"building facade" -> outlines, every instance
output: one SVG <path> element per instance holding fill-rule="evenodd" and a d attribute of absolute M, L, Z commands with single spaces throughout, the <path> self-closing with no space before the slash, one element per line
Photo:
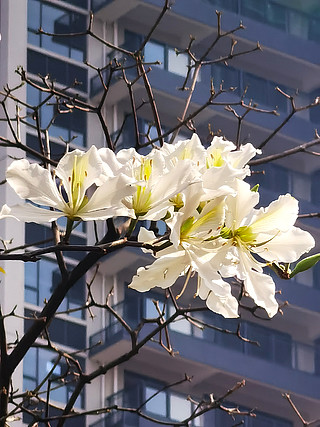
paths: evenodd
<path fill-rule="evenodd" d="M 115 368 L 89 385 L 76 404 L 77 409 L 83 410 L 115 405 L 137 407 L 146 401 L 143 412 L 168 423 L 183 420 L 196 408 L 194 402 L 222 396 L 239 381 L 246 379 L 246 386 L 232 394 L 226 407 L 238 406 L 243 411 L 255 409 L 256 417 L 231 417 L 220 410 L 210 411 L 194 421 L 194 426 L 234 426 L 244 418 L 244 425 L 251 427 L 298 427 L 301 422 L 281 393 L 289 392 L 306 420 L 320 419 L 320 269 L 316 267 L 298 276 L 296 280 L 277 282 L 279 301 L 290 301 L 283 311 L 270 321 L 262 321 L 243 311 L 241 321 L 241 335 L 261 344 L 249 344 L 232 335 L 208 328 L 204 330 L 182 319 L 170 326 L 171 343 L 178 354 L 173 357 L 155 343 L 150 343 L 133 359 Z M 320 9 L 317 1 L 259 0 L 176 0 L 167 16 L 159 25 L 144 50 L 145 63 L 161 62 L 149 72 L 164 130 L 174 126 L 183 109 L 186 93 L 179 90 L 189 63 L 188 55 L 176 55 L 175 49 L 186 49 L 191 33 L 195 38 L 194 51 L 202 53 L 217 35 L 216 9 L 222 10 L 222 29 L 227 31 L 237 27 L 241 19 L 246 27 L 235 35 L 240 51 L 253 49 L 259 40 L 264 50 L 237 57 L 225 63 L 214 63 L 201 69 L 191 107 L 195 109 L 207 101 L 211 79 L 215 87 L 234 88 L 222 94 L 219 101 L 234 103 L 245 91 L 244 102 L 254 101 L 263 110 L 277 110 L 278 115 L 250 112 L 243 123 L 240 140 L 259 146 L 292 110 L 290 99 L 274 89 L 276 85 L 290 96 L 299 92 L 295 102 L 298 108 L 312 102 L 320 93 L 320 33 L 318 24 Z M 89 9 L 94 12 L 93 31 L 100 37 L 132 51 L 137 48 L 161 11 L 163 0 L 20 0 L 18 8 L 11 0 L 1 0 L 0 84 L 14 86 L 20 81 L 13 69 L 21 64 L 34 82 L 48 73 L 58 87 L 70 87 L 70 92 L 93 104 L 100 102 L 102 87 L 95 70 L 85 65 L 83 61 L 102 69 L 112 60 L 122 61 L 123 57 L 95 39 L 87 37 L 55 37 L 36 33 L 40 27 L 50 33 L 75 33 L 87 30 Z M 52 340 L 66 350 L 77 354 L 80 363 L 90 371 L 129 350 L 130 338 L 109 313 L 94 312 L 94 322 L 86 311 L 71 311 L 86 302 L 86 284 L 84 279 L 73 288 L 49 330 Z M 103 301 L 113 287 L 113 305 L 133 328 L 141 318 L 157 317 L 153 298 L 164 304 L 164 295 L 158 292 L 141 294 L 127 289 L 127 285 L 138 266 L 148 263 L 149 258 L 137 250 L 125 249 L 102 261 L 94 287 L 98 300 Z M 281 194 L 289 192 L 299 200 L 301 213 L 318 212 L 320 200 L 318 185 L 320 170 L 316 155 L 302 154 L 253 168 L 252 184 L 260 183 L 264 206 Z M 60 278 L 54 260 L 48 256 L 37 263 L 5 263 L 6 275 L 0 289 L 2 312 L 10 312 L 16 304 L 20 315 L 29 317 L 38 312 Z M 74 148 L 85 148 L 93 144 L 103 148 L 105 141 L 96 118 L 78 110 L 70 114 L 58 114 L 49 129 L 52 156 L 57 159 L 64 153 L 66 140 Z M 264 154 L 272 154 L 312 140 L 320 121 L 320 108 L 301 109 L 264 148 Z M 32 348 L 16 373 L 15 386 L 21 390 L 32 390 L 53 367 L 52 352 L 41 348 Z M 131 106 L 123 79 L 116 76 L 111 82 L 103 113 L 115 138 Z M 195 119 L 195 127 L 205 142 L 209 123 L 213 131 L 235 140 L 237 119 L 222 106 L 210 106 Z M 50 238 L 51 227 L 16 222 L 8 219 L 0 221 L 0 237 L 20 245 L 26 243 L 38 245 Z M 146 426 L 157 424 L 122 411 L 70 420 L 66 425 L 103 427 Z M 40 115 L 42 129 L 46 128 L 55 112 L 53 103 L 46 102 L 44 94 L 34 88 L 23 86 L 21 94 L 30 106 L 43 102 Z M 206 312 L 201 319 L 220 328 L 236 331 L 239 322 Z M 141 136 L 153 129 L 150 108 L 139 108 L 138 121 Z M 94 242 L 93 227 L 83 224 L 73 234 L 73 243 Z M 71 383 L 63 387 L 58 386 L 51 394 L 52 401 L 61 404 L 66 403 L 74 387 Z M 128 119 L 117 145 L 118 149 L 132 147 L 133 123 Z M 4 179 L 6 169 L 16 151 L 1 146 L 0 182 Z M 14 341 L 17 333 L 21 335 L 28 322 L 15 317 L 8 326 L 9 340 Z M 37 132 L 28 126 L 22 129 L 24 142 L 30 147 L 38 149 Z M 210 62 L 226 54 L 230 42 L 230 38 L 223 42 L 207 57 Z M 15 197 L 8 186 L 0 185 L 1 203 L 15 203 Z M 300 224 L 315 236 L 319 235 L 318 219 L 306 219 Z M 166 390 L 166 385 L 180 380 L 186 373 L 193 380 Z M 144 99 L 144 87 L 138 83 L 135 87 L 135 99 Z M 70 266 L 78 263 L 80 255 L 73 253 L 66 259 Z M 11 137 L 8 128 L 0 121 L 1 136 Z M 179 138 L 188 138 L 192 133 L 182 128 Z M 134 70 L 127 69 L 127 79 L 134 79 Z M 54 368 L 57 376 L 63 371 L 63 364 Z M 13 273 L 16 289 L 12 290 Z M 73 87 L 75 78 L 80 84 Z M 158 390 L 156 397 L 147 401 Z"/>

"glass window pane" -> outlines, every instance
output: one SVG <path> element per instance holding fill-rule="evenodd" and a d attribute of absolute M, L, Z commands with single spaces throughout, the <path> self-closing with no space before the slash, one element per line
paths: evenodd
<path fill-rule="evenodd" d="M 242 0 L 241 5 L 241 13 L 255 20 L 264 21 L 266 20 L 266 16 L 265 9 L 266 4 L 265 0 Z"/>
<path fill-rule="evenodd" d="M 144 52 L 144 58 L 145 62 L 152 63 L 158 61 L 162 63 L 156 66 L 163 69 L 165 65 L 165 47 L 161 44 L 150 41 L 145 47 Z"/>
<path fill-rule="evenodd" d="M 39 304 L 42 305 L 43 301 L 49 299 L 55 286 L 59 283 L 60 279 L 60 274 L 59 269 L 55 263 L 51 261 L 44 259 L 40 261 L 39 268 Z"/>
<path fill-rule="evenodd" d="M 146 298 L 145 301 L 145 317 L 148 318 L 155 318 L 159 317 L 159 314 L 154 303 L 152 298 Z M 160 311 L 161 309 L 163 307 L 160 307 Z"/>
<path fill-rule="evenodd" d="M 309 38 L 308 37 L 308 20 L 306 16 L 296 11 L 292 10 L 288 12 L 288 27 L 289 33 L 296 36 L 305 39 Z"/>
<path fill-rule="evenodd" d="M 186 320 L 185 318 L 179 317 L 178 319 L 170 324 L 170 330 L 180 333 L 188 335 L 191 335 L 192 331 L 191 323 Z M 174 310 L 172 307 L 172 312 L 173 314 Z M 170 309 L 170 313 L 171 315 L 171 311 Z"/>
<path fill-rule="evenodd" d="M 238 94 L 240 93 L 240 72 L 232 67 L 227 66 L 218 64 L 212 64 L 212 74 L 214 81 L 215 87 L 218 87 L 222 82 L 224 89 L 234 88 L 238 89 L 234 92 Z"/>
<path fill-rule="evenodd" d="M 45 31 L 53 33 L 57 32 L 56 29 L 56 22 L 58 22 L 60 18 L 67 14 L 62 10 L 44 4 L 42 10 L 42 26 Z M 42 36 L 42 47 L 53 51 L 62 55 L 68 56 L 69 48 L 60 42 L 55 42 L 59 40 L 59 38 L 52 37 L 48 36 Z"/>
<path fill-rule="evenodd" d="M 36 46 L 40 46 L 40 40 L 41 42 L 40 36 L 32 31 L 28 31 L 28 43 Z"/>
<path fill-rule="evenodd" d="M 295 197 L 300 200 L 300 199 L 310 201 L 311 199 L 311 182 L 310 177 L 306 176 L 308 175 L 299 174 L 295 172 L 295 173 L 292 174 L 292 195 Z"/>
<path fill-rule="evenodd" d="M 40 17 L 40 2 L 35 0 L 28 0 L 28 28 L 36 31 L 40 28 L 41 24 Z"/>
<path fill-rule="evenodd" d="M 192 408 L 191 407 L 191 402 L 186 399 L 185 397 L 181 397 L 177 395 L 171 393 L 170 398 L 170 418 L 176 420 L 181 421 L 187 418 L 191 415 Z"/>
<path fill-rule="evenodd" d="M 187 67 L 189 63 L 189 59 L 187 55 L 183 54 L 177 55 L 174 49 L 170 48 L 169 47 L 168 54 L 168 71 L 179 75 L 185 77 L 187 73 Z"/>
<path fill-rule="evenodd" d="M 24 377 L 23 380 L 23 386 L 24 390 L 33 390 L 35 389 L 37 385 L 37 381 L 33 379 L 26 377 Z"/>
<path fill-rule="evenodd" d="M 68 141 L 69 139 L 69 132 L 67 129 L 60 127 L 56 125 L 52 125 L 50 128 L 50 135 L 57 138 L 61 138 L 65 141 Z"/>
<path fill-rule="evenodd" d="M 257 76 L 253 75 L 249 73 L 243 73 L 243 88 L 248 87 L 246 95 L 246 99 L 252 99 L 254 103 L 262 104 L 264 105 L 268 105 L 268 88 L 267 81 Z"/>
<path fill-rule="evenodd" d="M 29 287 L 37 289 L 37 263 L 25 263 L 25 285 Z"/>
<path fill-rule="evenodd" d="M 35 378 L 33 379 L 37 380 L 37 362 L 36 364 L 37 356 L 37 349 L 35 348 L 30 348 L 26 354 L 23 360 L 23 374 L 28 377 Z"/>
<path fill-rule="evenodd" d="M 38 300 L 38 284 L 37 263 L 25 263 L 25 301 L 36 305 L 39 303 Z"/>
<path fill-rule="evenodd" d="M 154 397 L 149 401 L 146 403 L 145 408 L 148 412 L 159 415 L 165 417 L 167 416 L 166 397 L 166 393 L 164 392 L 160 392 Z M 158 391 L 158 390 L 152 387 L 147 386 L 145 390 L 145 398 L 146 400 L 152 396 L 152 395 Z"/>
<path fill-rule="evenodd" d="M 267 21 L 272 25 L 282 30 L 286 30 L 286 8 L 280 5 L 269 3 L 267 5 Z"/>
<path fill-rule="evenodd" d="M 268 360 L 274 360 L 272 341 L 272 332 L 265 328 L 258 326 L 259 325 L 248 324 L 248 338 L 254 341 L 258 341 L 260 345 L 259 347 L 255 345 L 250 345 L 246 347 L 249 354 L 253 356 Z"/>
<path fill-rule="evenodd" d="M 286 112 L 288 107 L 288 99 L 277 90 L 276 91 L 277 84 L 273 82 L 269 82 L 268 85 L 268 98 L 269 100 L 268 105 L 269 105 L 273 108 L 278 108 L 279 111 L 283 111 Z M 280 88 L 286 92 L 286 87 L 285 89 L 283 86 Z"/>

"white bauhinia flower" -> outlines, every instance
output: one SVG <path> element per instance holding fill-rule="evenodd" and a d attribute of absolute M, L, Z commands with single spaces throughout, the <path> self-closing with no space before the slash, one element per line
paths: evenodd
<path fill-rule="evenodd" d="M 251 173 L 247 164 L 250 159 L 256 155 L 258 151 L 250 143 L 243 145 L 237 150 L 235 144 L 221 137 L 214 137 L 210 146 L 205 150 L 198 136 L 195 132 L 191 139 L 180 141 L 174 144 L 165 144 L 161 149 L 167 160 L 167 162 L 175 167 L 178 161 L 186 160 L 187 159 L 192 162 L 193 169 L 198 171 L 202 181 L 204 191 L 203 200 L 206 200 L 223 195 L 234 193 L 233 184 L 236 178 L 242 179 Z"/>
<path fill-rule="evenodd" d="M 186 202 L 179 212 L 174 213 L 168 224 L 171 229 L 170 239 L 172 246 L 158 252 L 158 259 L 151 265 L 139 268 L 129 287 L 141 292 L 146 291 L 156 286 L 166 288 L 174 284 L 179 276 L 186 275 L 185 288 L 193 271 L 198 273 L 198 294 L 202 299 L 206 299 L 207 306 L 212 310 L 226 317 L 238 317 L 238 304 L 236 298 L 232 297 L 230 285 L 222 279 L 217 270 L 215 259 L 216 252 L 211 239 L 219 236 L 220 229 L 224 222 L 224 198 L 218 198 L 207 203 L 199 214 L 198 209 L 202 192 L 201 184 L 195 184 L 188 187 L 187 192 Z M 142 231 L 138 237 L 142 240 L 152 240 L 146 231 Z M 208 246 L 208 238 L 210 243 L 210 250 Z"/>
<path fill-rule="evenodd" d="M 59 162 L 53 174 L 46 169 L 25 159 L 14 161 L 9 167 L 6 175 L 7 181 L 20 198 L 28 200 L 34 204 L 28 203 L 10 207 L 4 204 L 0 213 L 0 218 L 11 217 L 24 221 L 41 223 L 50 222 L 64 216 L 73 221 L 79 219 L 86 221 L 91 220 L 106 219 L 116 215 L 133 216 L 133 212 L 122 204 L 122 199 L 135 191 L 132 181 L 125 175 L 110 176 L 104 179 L 105 183 L 96 188 L 94 184 L 101 183 L 101 174 L 105 174 L 102 161 L 95 146 L 93 146 L 86 152 L 75 150 L 64 155 Z M 92 196 L 88 198 L 87 191 L 92 186 Z"/>
<path fill-rule="evenodd" d="M 290 263 L 299 259 L 301 255 L 309 251 L 315 244 L 313 237 L 307 232 L 294 226 L 298 215 L 298 201 L 289 194 L 281 196 L 266 208 L 254 209 L 259 201 L 259 193 L 251 191 L 249 184 L 237 179 L 236 186 L 236 195 L 226 197 L 226 211 L 225 224 L 220 234 L 224 242 L 220 248 L 216 260 L 220 258 L 221 266 L 219 270 L 223 278 L 235 276 L 244 281 L 245 290 L 258 306 L 264 307 L 270 317 L 276 314 L 278 310 L 278 305 L 275 298 L 275 285 L 271 277 L 263 273 L 263 267 L 267 264 L 261 262 L 261 258 L 269 263 L 276 262 Z M 229 264 L 224 263 L 226 259 L 232 260 Z"/>
<path fill-rule="evenodd" d="M 162 153 L 158 150 L 152 150 L 151 153 L 145 156 L 141 155 L 132 148 L 120 151 L 116 156 L 117 161 L 121 164 L 120 171 L 128 176 L 135 184 L 136 191 L 131 195 L 126 196 L 123 201 L 127 208 L 133 210 L 137 219 L 142 220 L 159 220 L 165 217 L 168 210 L 172 209 L 172 199 L 191 184 L 195 179 L 196 174 L 189 161 L 178 162 L 177 167 L 168 167 L 166 160 Z"/>

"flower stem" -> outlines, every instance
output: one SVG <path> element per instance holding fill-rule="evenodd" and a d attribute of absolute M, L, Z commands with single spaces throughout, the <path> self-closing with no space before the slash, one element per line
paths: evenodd
<path fill-rule="evenodd" d="M 64 242 L 66 244 L 70 243 L 69 242 L 70 236 L 73 229 L 74 220 L 67 218 L 66 233 L 65 231 Z"/>
<path fill-rule="evenodd" d="M 138 221 L 138 219 L 131 218 L 130 224 L 126 233 L 126 237 L 130 237 L 135 228 Z"/>

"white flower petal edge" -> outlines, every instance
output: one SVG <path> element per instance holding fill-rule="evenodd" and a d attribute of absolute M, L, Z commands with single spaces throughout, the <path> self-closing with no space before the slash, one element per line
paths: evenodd
<path fill-rule="evenodd" d="M 60 217 L 65 216 L 72 220 L 79 218 L 83 220 L 106 219 L 117 215 L 134 217 L 133 211 L 125 207 L 122 201 L 125 197 L 133 194 L 137 190 L 131 185 L 132 179 L 122 174 L 105 178 L 103 164 L 95 145 L 86 152 L 75 150 L 63 156 L 53 174 L 36 164 L 31 164 L 26 159 L 15 161 L 9 167 L 7 173 L 7 180 L 11 186 L 21 198 L 27 199 L 44 207 L 38 207 L 28 204 L 12 207 L 4 206 L 1 210 L 0 218 L 10 217 L 29 222 L 51 222 Z M 91 186 L 94 191 L 92 197 L 88 198 L 87 191 Z M 97 183 L 103 184 L 94 190 L 92 186 Z M 54 209 L 51 213 L 45 207 L 50 207 Z M 60 183 L 56 183 L 56 179 L 60 179 Z"/>
<path fill-rule="evenodd" d="M 252 218 L 250 226 L 254 233 L 272 233 L 276 230 L 284 232 L 288 231 L 296 222 L 298 215 L 298 201 L 289 194 L 282 195 L 276 200 L 270 203 L 268 207 L 257 210 Z"/>
<path fill-rule="evenodd" d="M 238 277 L 244 281 L 245 290 L 247 291 L 250 297 L 254 300 L 257 305 L 265 309 L 269 317 L 273 317 L 278 311 L 278 304 L 275 298 L 275 283 L 271 277 L 256 270 L 256 264 L 250 260 L 250 257 L 246 253 L 239 251 L 240 264 Z"/>
<path fill-rule="evenodd" d="M 275 238 L 271 240 L 263 247 L 258 247 L 253 251 L 266 260 L 272 262 L 280 262 L 289 263 L 297 261 L 303 254 L 310 251 L 315 245 L 315 241 L 311 234 L 308 232 L 296 227 L 292 227 L 291 230 L 284 233 L 280 233 Z"/>
<path fill-rule="evenodd" d="M 65 216 L 63 212 L 40 208 L 28 203 L 22 205 L 15 205 L 11 207 L 4 205 L 0 212 L 0 219 L 9 218 L 13 218 L 19 221 L 30 222 L 36 222 L 40 224 L 54 221 L 63 216 Z"/>
<path fill-rule="evenodd" d="M 31 164 L 27 159 L 15 160 L 8 168 L 6 176 L 7 181 L 21 199 L 28 199 L 33 202 L 42 205 L 55 207 L 62 210 L 65 205 L 64 201 L 63 201 L 55 183 L 52 178 L 50 172 L 37 164 Z"/>
<path fill-rule="evenodd" d="M 140 267 L 137 271 L 137 275 L 134 276 L 129 286 L 131 288 L 141 292 L 147 291 L 154 287 L 167 288 L 174 284 L 177 279 L 187 266 L 188 262 L 188 258 L 184 251 L 177 251 L 166 255 L 162 256 L 154 261 L 154 263 L 145 267 Z"/>

